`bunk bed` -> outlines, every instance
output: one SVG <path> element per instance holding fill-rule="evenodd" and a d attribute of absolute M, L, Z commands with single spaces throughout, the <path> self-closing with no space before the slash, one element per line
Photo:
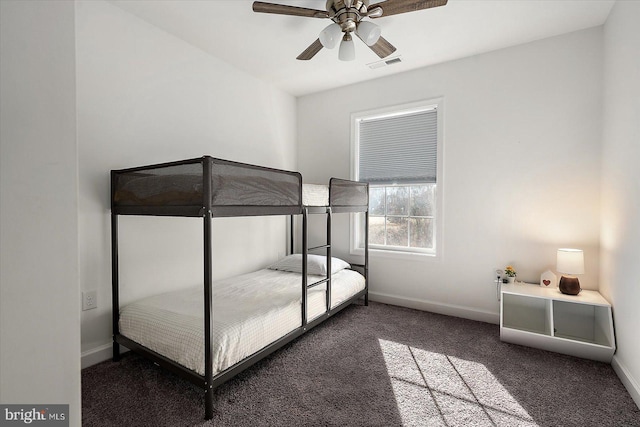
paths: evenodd
<path fill-rule="evenodd" d="M 205 389 L 205 419 L 213 418 L 214 389 L 244 370 L 361 298 L 368 306 L 368 184 L 332 178 L 327 186 L 303 185 L 300 173 L 235 162 L 205 156 L 200 158 L 111 171 L 112 297 L 113 359 L 120 359 L 120 344 Z M 203 219 L 203 244 L 204 266 L 202 287 L 153 296 L 120 308 L 119 295 L 118 222 L 119 215 L 198 217 Z M 290 217 L 290 255 L 266 269 L 229 279 L 213 282 L 211 220 L 217 217 L 260 216 L 285 215 Z M 363 213 L 365 217 L 365 248 L 363 264 L 349 264 L 331 256 L 331 226 L 332 214 Z M 326 214 L 326 244 L 310 248 L 308 244 L 308 215 Z M 301 253 L 294 254 L 294 218 L 301 218 Z M 324 251 L 324 255 L 309 254 L 316 251 Z M 214 326 L 214 310 L 218 315 Z M 240 337 L 253 336 L 249 341 Z"/>

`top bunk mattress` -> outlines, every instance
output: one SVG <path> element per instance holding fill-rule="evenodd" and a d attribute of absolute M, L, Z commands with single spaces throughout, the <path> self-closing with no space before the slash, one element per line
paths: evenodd
<path fill-rule="evenodd" d="M 329 206 L 329 185 L 307 184 L 303 184 L 302 190 L 303 190 L 302 194 L 303 206 L 316 206 L 318 207 Z"/>
<path fill-rule="evenodd" d="M 213 317 L 213 357 L 212 361 L 214 374 L 221 372 L 299 327 L 301 323 L 301 274 L 267 269 L 217 281 L 213 285 L 214 298 Z M 204 335 L 203 292 L 202 285 L 192 288 L 153 296 L 130 304 L 121 309 L 119 322 L 120 334 L 200 374 L 204 375 Z M 365 288 L 365 278 L 356 271 L 344 269 L 332 275 L 331 307 L 337 306 Z M 325 284 L 308 289 L 308 320 L 310 321 L 324 313 L 326 309 Z M 309 284 L 324 277 L 309 275 Z"/>

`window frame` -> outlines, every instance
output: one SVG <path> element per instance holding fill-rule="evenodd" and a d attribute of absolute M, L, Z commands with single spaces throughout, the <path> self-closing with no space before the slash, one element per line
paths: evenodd
<path fill-rule="evenodd" d="M 437 147 L 436 160 L 437 164 L 435 190 L 435 203 L 433 239 L 434 249 L 418 248 L 369 244 L 369 249 L 372 254 L 394 258 L 413 259 L 423 259 L 427 257 L 433 260 L 440 260 L 443 253 L 443 201 L 444 151 L 443 146 L 444 98 L 440 97 L 421 101 L 390 106 L 372 110 L 352 113 L 350 122 L 351 128 L 351 150 L 350 167 L 352 180 L 358 180 L 359 174 L 359 124 L 362 119 L 381 118 L 435 109 L 437 116 Z M 352 214 L 350 222 L 350 254 L 355 255 L 364 255 L 364 249 L 359 243 L 362 239 L 362 234 L 364 230 L 364 215 Z M 414 184 L 431 184 L 426 182 L 417 182 Z"/>

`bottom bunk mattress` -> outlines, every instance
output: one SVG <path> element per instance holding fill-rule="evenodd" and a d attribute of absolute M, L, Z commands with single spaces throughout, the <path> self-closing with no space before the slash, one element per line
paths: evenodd
<path fill-rule="evenodd" d="M 264 269 L 252 273 L 217 281 L 213 284 L 214 292 L 214 335 L 212 364 L 214 375 L 221 372 L 299 327 L 301 323 L 301 274 L 291 272 Z M 156 295 L 130 304 L 121 309 L 119 322 L 120 334 L 204 376 L 204 340 L 203 287 L 198 287 Z M 332 309 L 365 288 L 365 278 L 356 271 L 344 269 L 332 275 L 331 298 Z M 308 289 L 307 319 L 311 321 L 326 311 L 325 284 Z M 308 281 L 312 283 L 324 277 L 309 276 Z"/>

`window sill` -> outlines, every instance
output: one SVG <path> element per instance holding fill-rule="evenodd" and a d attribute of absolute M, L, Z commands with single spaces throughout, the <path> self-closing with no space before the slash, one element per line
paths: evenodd
<path fill-rule="evenodd" d="M 391 250 L 375 249 L 369 248 L 369 257 L 378 258 L 397 259 L 409 261 L 428 262 L 436 262 L 440 261 L 440 255 L 429 253 L 413 252 L 395 251 Z M 350 253 L 357 256 L 364 256 L 364 249 L 353 249 Z"/>

